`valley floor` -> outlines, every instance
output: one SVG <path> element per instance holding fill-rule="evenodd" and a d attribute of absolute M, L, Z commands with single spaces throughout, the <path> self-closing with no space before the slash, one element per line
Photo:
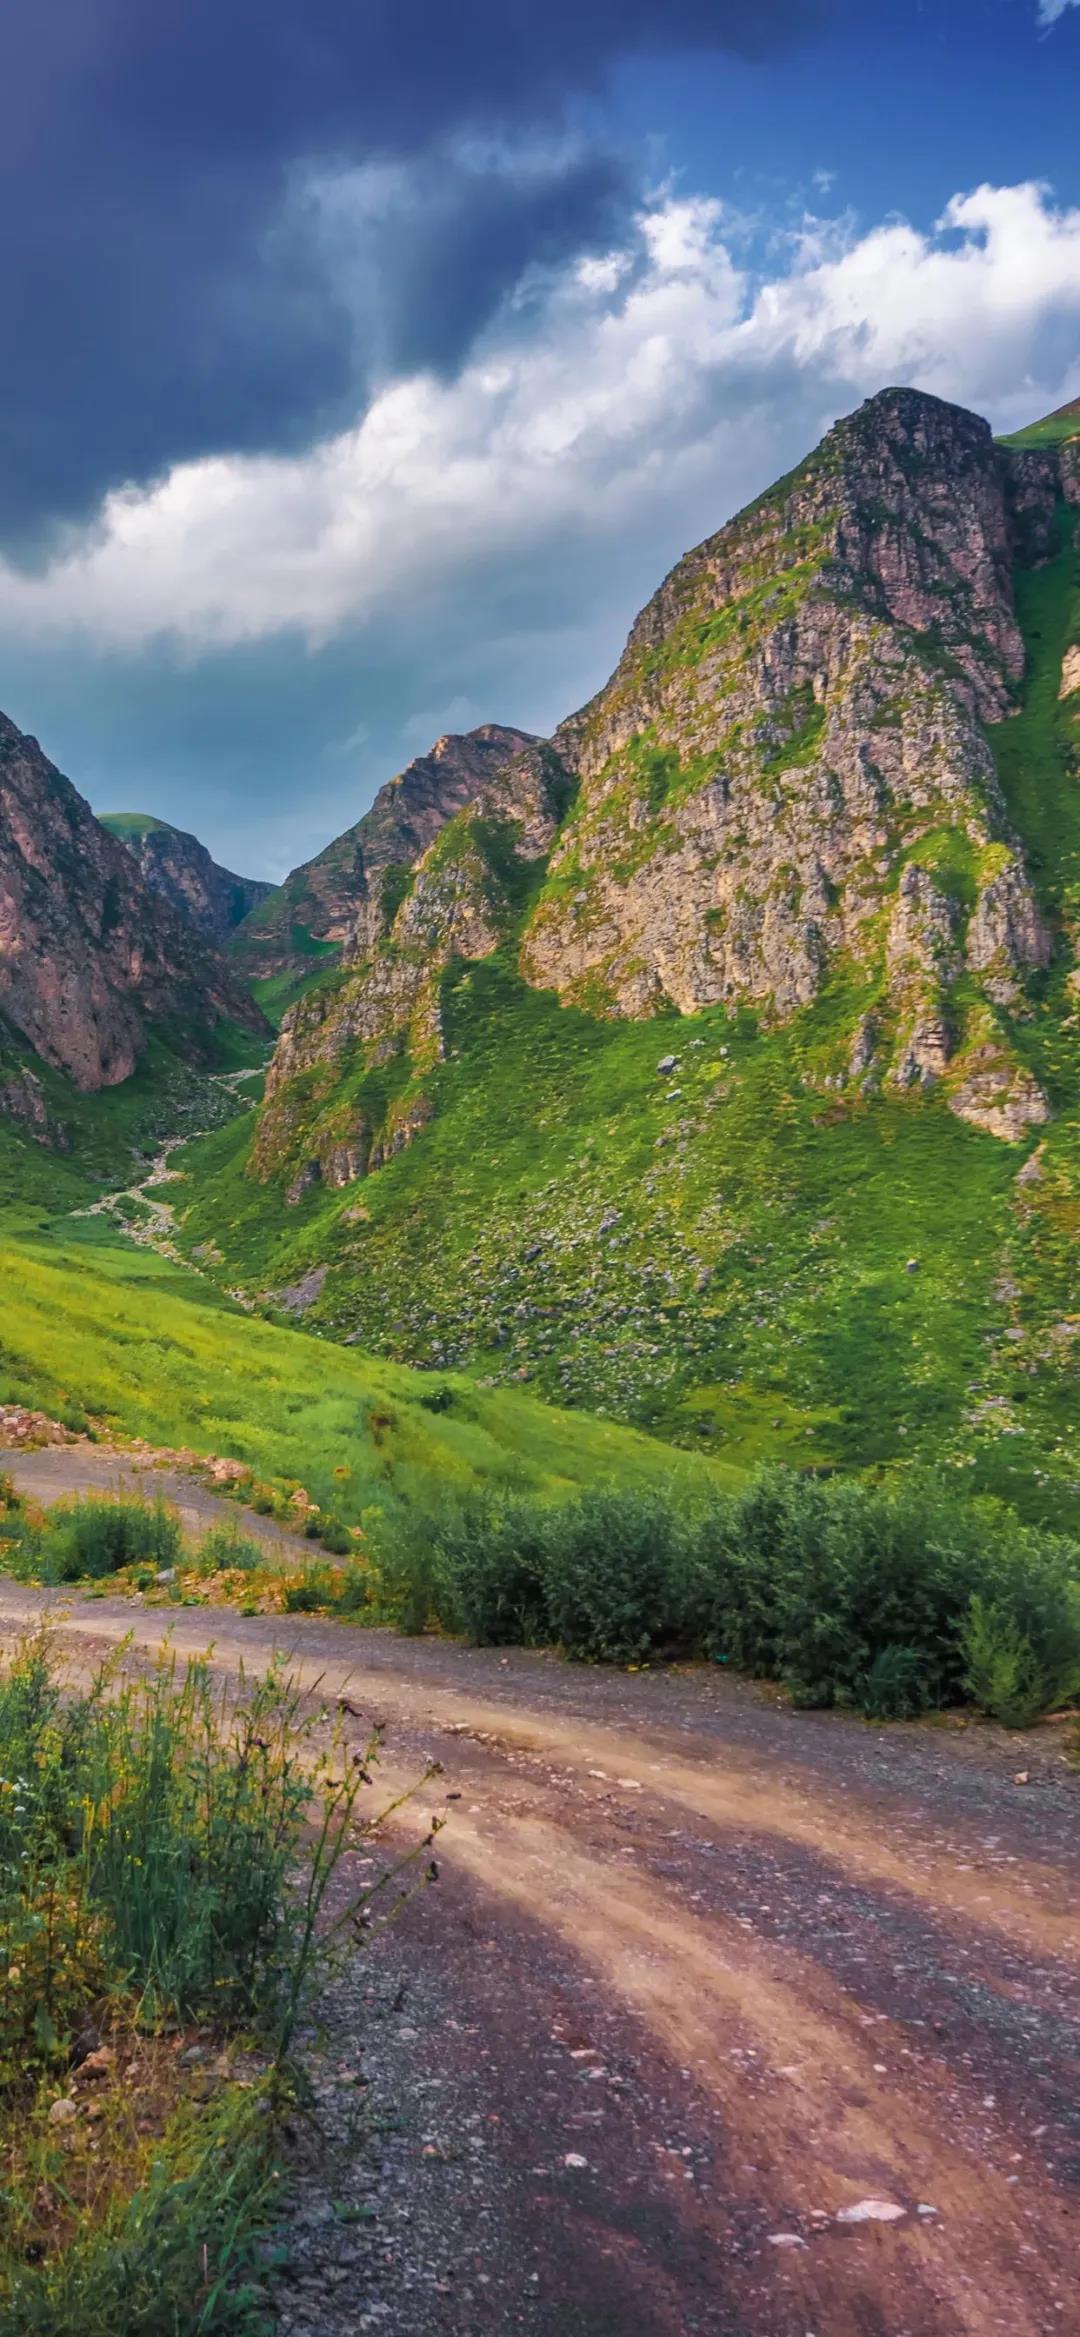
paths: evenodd
<path fill-rule="evenodd" d="M 351 2168 L 301 2178 L 284 2324 L 297 2337 L 380 2329 L 386 2337 L 505 2337 L 885 2337 L 1042 2337 L 1071 2325 L 1080 2162 L 1080 1778 L 1061 1759 L 1059 1728 L 1020 1739 L 987 1729 L 882 1728 L 788 1711 L 775 1697 L 702 1669 L 627 1674 L 584 1672 L 547 1655 L 486 1651 L 291 1618 L 274 1622 L 215 1611 L 213 1660 L 226 1678 L 284 1651 L 304 1684 L 330 1702 L 346 1689 L 358 1744 L 376 1715 L 388 1722 L 382 1789 L 402 1787 L 435 1756 L 447 1802 L 440 1889 L 420 1894 L 353 1968 L 328 2006 L 326 2121 L 333 2133 L 336 2071 L 368 2073 L 378 2117 Z M 206 1647 L 209 1617 L 0 1586 L 0 1638 L 50 1612 L 77 1655 L 132 1635 L 136 1651 L 170 1635 L 180 1655 Z M 14 1475 L 43 1492 L 42 1471 L 94 1460 L 76 1452 L 15 1456 Z M 392 1823 L 421 1830 L 432 1805 L 427 1797 Z M 869 2200 L 903 2211 L 890 2220 L 851 2213 Z M 367 2203 L 337 2219 L 326 2208 L 331 2194 Z"/>

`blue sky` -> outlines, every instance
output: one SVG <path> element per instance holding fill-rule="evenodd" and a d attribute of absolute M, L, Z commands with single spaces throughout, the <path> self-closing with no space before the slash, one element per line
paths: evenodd
<path fill-rule="evenodd" d="M 8 340 L 0 456 L 0 705 L 42 741 L 99 808 L 147 809 L 196 830 L 233 866 L 278 877 L 359 815 L 380 782 L 441 731 L 493 717 L 545 730 L 604 679 L 637 608 L 676 556 L 798 457 L 832 419 L 890 380 L 908 380 L 978 407 L 1007 428 L 1080 392 L 1080 7 L 1075 0 L 756 0 L 549 0 L 544 12 L 515 0 L 171 0 L 50 0 L 0 21 L 0 72 L 9 102 L 0 162 L 0 296 Z"/>

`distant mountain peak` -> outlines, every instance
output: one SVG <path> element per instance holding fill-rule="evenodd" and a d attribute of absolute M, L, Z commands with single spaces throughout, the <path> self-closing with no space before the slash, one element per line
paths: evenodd
<path fill-rule="evenodd" d="M 217 864 L 198 837 L 152 815 L 133 813 L 102 814 L 100 823 L 134 856 L 150 889 L 166 901 L 207 941 L 220 947 L 248 914 L 270 896 L 275 888 L 265 881 L 241 877 Z"/>
<path fill-rule="evenodd" d="M 271 900 L 244 923 L 236 939 L 246 964 L 262 975 L 276 973 L 306 951 L 347 944 L 359 916 L 376 900 L 382 879 L 393 869 L 412 867 L 456 814 L 484 793 L 517 756 L 537 744 L 534 735 L 502 724 L 486 723 L 469 732 L 442 734 L 425 754 L 416 757 L 382 786 L 367 812 L 316 857 L 293 872 Z"/>
<path fill-rule="evenodd" d="M 0 1023 L 5 1021 L 40 1057 L 87 1091 L 120 1083 L 133 1069 L 152 1024 L 168 1025 L 175 1041 L 200 1053 L 212 1024 L 226 1017 L 259 1030 L 263 1018 L 221 958 L 166 904 L 150 892 L 133 851 L 101 825 L 70 781 L 47 759 L 38 742 L 0 714 Z"/>

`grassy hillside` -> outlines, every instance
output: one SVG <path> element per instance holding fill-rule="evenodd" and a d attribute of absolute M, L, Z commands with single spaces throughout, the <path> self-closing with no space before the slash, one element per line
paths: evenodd
<path fill-rule="evenodd" d="M 273 974 L 251 976 L 248 971 L 251 960 L 250 952 L 242 940 L 233 944 L 230 952 L 241 975 L 247 977 L 253 996 L 272 1026 L 278 1029 L 288 1008 L 338 963 L 340 952 L 335 944 L 317 942 L 303 927 L 293 926 L 291 930 L 294 962 Z M 238 931 L 245 936 L 258 914 L 254 911 Z"/>
<path fill-rule="evenodd" d="M 152 815 L 128 812 L 98 814 L 99 824 L 121 840 L 126 842 L 138 839 L 147 835 L 165 832 L 168 825 Z"/>
<path fill-rule="evenodd" d="M 553 1412 L 518 1394 L 478 1391 L 459 1379 L 420 1375 L 246 1316 L 185 1271 L 111 1236 L 78 1239 L 55 1228 L 46 1241 L 0 1239 L 0 1270 L 7 1295 L 0 1347 L 0 1400 L 28 1401 L 54 1413 L 81 1407 L 132 1435 L 243 1459 L 263 1478 L 296 1477 L 323 1506 L 355 1522 L 367 1507 L 486 1483 L 527 1484 L 539 1491 L 611 1478 L 645 1484 L 670 1479 L 680 1461 L 662 1448 L 609 1423 Z"/>
<path fill-rule="evenodd" d="M 720 1014 L 640 1025 L 601 1023 L 529 989 L 494 960 L 447 986 L 451 1058 L 436 1078 L 437 1116 L 422 1138 L 359 1188 L 310 1196 L 294 1210 L 243 1176 L 248 1130 L 234 1125 L 181 1158 L 193 1176 L 185 1240 L 216 1240 L 245 1280 L 281 1285 L 313 1262 L 334 1260 L 315 1313 L 320 1324 L 429 1365 L 450 1361 L 505 1380 L 526 1375 L 545 1396 L 601 1405 L 664 1432 L 700 1438 L 747 1464 L 767 1454 L 866 1463 L 960 1435 L 967 1396 L 1008 1316 L 993 1291 L 1010 1231 L 1016 1156 L 932 1104 L 900 1099 L 841 1106 L 820 1087 L 840 1018 L 827 1003 L 792 1032 L 765 1036 Z M 669 1049 L 680 1056 L 676 1079 L 660 1078 L 656 1065 Z"/>
<path fill-rule="evenodd" d="M 1077 1332 L 1069 1255 L 1080 1222 L 1079 1065 L 1067 954 L 1059 952 L 1034 1015 L 1008 1037 L 1045 1083 L 1056 1113 L 1041 1145 L 1010 1146 L 960 1123 L 935 1096 L 839 1090 L 852 1028 L 875 994 L 849 977 L 779 1033 L 719 1010 L 640 1023 L 598 1020 L 522 983 L 507 953 L 448 975 L 444 988 L 447 1059 L 422 1081 L 435 1117 L 410 1148 L 344 1192 L 314 1188 L 294 1207 L 244 1174 L 249 1129 L 233 1124 L 185 1155 L 184 1242 L 217 1242 L 227 1275 L 269 1295 L 317 1263 L 330 1267 L 308 1321 L 402 1360 L 469 1371 L 485 1382 L 524 1380 L 547 1398 L 596 1407 L 748 1465 L 768 1456 L 863 1467 L 925 1454 L 1045 1515 L 1080 1515 L 1080 1455 L 1067 1366 Z M 1052 921 L 1071 926 L 1080 907 L 1080 824 L 1076 716 L 1058 698 L 1063 643 L 1080 635 L 1076 552 L 1063 550 L 1057 562 L 1019 581 L 1030 665 L 1022 710 L 993 734 L 1003 783 Z M 365 1074 L 358 1064 L 345 1080 L 350 1103 L 379 1114 L 418 1091 L 407 1056 Z"/>
<path fill-rule="evenodd" d="M 1080 398 L 1070 402 L 1058 410 L 1021 430 L 1007 436 L 1000 442 L 1006 445 L 1020 447 L 1034 447 L 1054 445 L 1080 435 Z"/>
<path fill-rule="evenodd" d="M 181 1093 L 175 1067 L 158 1056 L 121 1090 L 79 1101 L 76 1152 L 59 1159 L 0 1119 L 0 1402 L 25 1402 L 81 1427 L 87 1415 L 149 1441 L 242 1458 L 263 1478 L 298 1478 L 321 1505 L 354 1522 L 373 1504 L 384 1507 L 500 1482 L 531 1485 L 539 1492 L 615 1478 L 622 1483 L 669 1483 L 687 1464 L 663 1447 L 609 1423 L 550 1411 L 521 1394 L 479 1391 L 460 1379 L 406 1371 L 246 1314 L 196 1274 L 130 1244 L 107 1219 L 79 1215 L 107 1180 L 125 1176 L 131 1148 L 150 1156 L 165 1131 L 230 1108 L 221 1091 L 191 1077 Z"/>

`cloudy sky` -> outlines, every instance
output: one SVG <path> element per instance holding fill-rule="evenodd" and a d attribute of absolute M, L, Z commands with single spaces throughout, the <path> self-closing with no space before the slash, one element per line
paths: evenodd
<path fill-rule="evenodd" d="M 100 809 L 147 809 L 196 830 L 233 866 L 277 877 L 358 816 L 380 782 L 443 731 L 493 717 L 545 730 L 605 679 L 636 610 L 674 559 L 796 459 L 835 417 L 890 381 L 915 382 L 1012 427 L 1080 393 L 1080 0 L 544 0 L 80 0 L 43 0 L 0 17 L 0 306 L 4 343 L 0 484 L 0 706 L 41 741 Z"/>

